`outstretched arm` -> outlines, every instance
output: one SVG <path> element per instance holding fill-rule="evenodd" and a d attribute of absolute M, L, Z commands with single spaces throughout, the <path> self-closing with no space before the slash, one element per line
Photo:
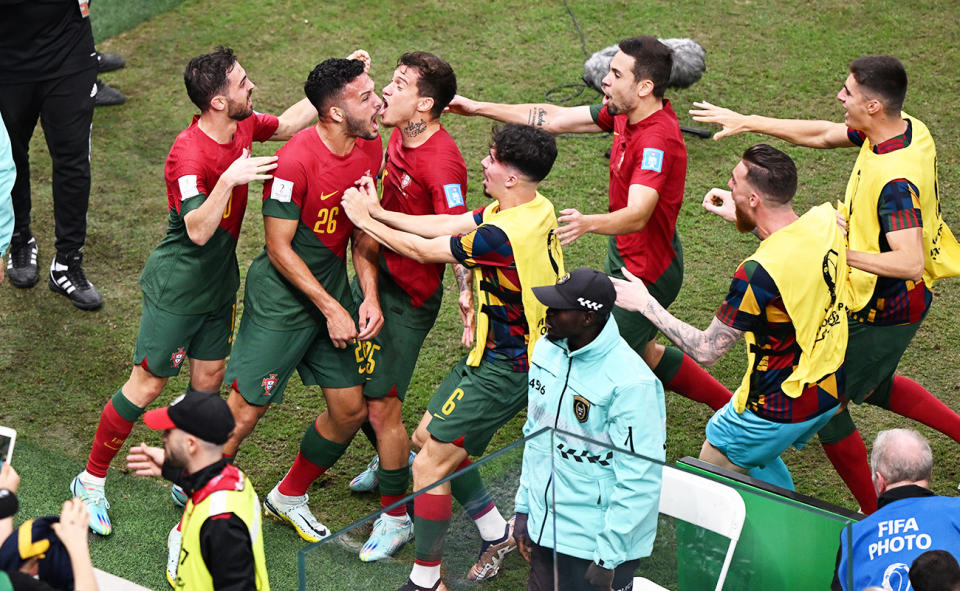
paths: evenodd
<path fill-rule="evenodd" d="M 453 263 L 458 262 L 451 252 L 449 236 L 438 236 L 427 238 L 411 233 L 389 227 L 371 217 L 367 205 L 376 200 L 375 190 L 372 181 L 368 176 L 361 179 L 359 188 L 346 189 L 340 201 L 344 211 L 353 223 L 358 228 L 381 244 L 402 255 L 422 263 Z M 455 217 L 460 216 L 404 216 L 418 218 Z"/>
<path fill-rule="evenodd" d="M 364 176 L 357 182 L 358 188 L 346 191 L 342 199 L 350 201 L 350 208 L 344 208 L 351 220 L 364 209 L 364 214 L 392 228 L 426 238 L 433 238 L 467 233 L 478 227 L 471 212 L 456 214 L 410 215 L 384 209 L 380 204 L 372 178 Z M 353 211 L 352 216 L 348 211 Z"/>
<path fill-rule="evenodd" d="M 604 235 L 620 235 L 640 231 L 645 227 L 652 215 L 659 198 L 659 192 L 649 187 L 637 183 L 629 186 L 627 206 L 613 212 L 598 214 L 582 214 L 576 209 L 565 209 L 560 211 L 561 216 L 557 219 L 560 225 L 555 232 L 562 246 L 568 245 L 585 233 L 592 233 Z"/>
<path fill-rule="evenodd" d="M 448 112 L 468 116 L 481 116 L 507 123 L 525 124 L 542 128 L 553 134 L 566 133 L 591 133 L 604 131 L 593 121 L 589 106 L 563 107 L 549 104 L 507 104 L 476 101 L 457 95 L 447 107 Z"/>
<path fill-rule="evenodd" d="M 833 148 L 854 146 L 847 136 L 847 128 L 844 124 L 820 120 L 800 120 L 771 118 L 757 115 L 745 115 L 704 101 L 692 103 L 698 108 L 689 111 L 695 121 L 720 125 L 722 129 L 713 136 L 714 140 L 747 132 L 760 133 L 776 137 L 797 145 L 816 148 Z"/>
<path fill-rule="evenodd" d="M 652 322 L 669 339 L 701 365 L 711 366 L 733 347 L 743 333 L 724 324 L 715 317 L 707 329 L 702 331 L 681 321 L 667 312 L 649 293 L 642 281 L 623 267 L 622 271 L 627 281 L 611 277 L 617 292 L 616 305 L 627 310 L 639 312 Z"/>

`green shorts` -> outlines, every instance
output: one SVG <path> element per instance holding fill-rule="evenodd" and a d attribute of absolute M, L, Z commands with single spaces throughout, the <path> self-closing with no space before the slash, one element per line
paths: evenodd
<path fill-rule="evenodd" d="M 420 350 L 436 319 L 440 306 L 443 290 L 442 286 L 419 308 L 413 307 L 407 294 L 386 275 L 380 272 L 378 289 L 384 323 L 379 334 L 366 345 L 366 362 L 363 366 L 368 380 L 364 385 L 364 396 L 377 399 L 394 396 L 403 401 L 418 359 Z M 355 301 L 360 302 L 363 298 L 358 281 L 354 279 L 352 286 Z"/>
<path fill-rule="evenodd" d="M 209 314 L 189 315 L 179 315 L 160 309 L 145 296 L 142 301 L 142 315 L 135 348 L 133 363 L 141 366 L 155 376 L 165 378 L 178 375 L 184 361 L 188 358 L 209 361 L 225 359 L 230 354 L 235 318 L 235 302 L 224 304 L 218 311 Z"/>
<path fill-rule="evenodd" d="M 848 321 L 849 331 L 849 338 L 844 364 L 846 375 L 845 395 L 849 401 L 859 404 L 874 391 L 869 402 L 881 405 L 888 398 L 894 374 L 904 352 L 920 326 L 921 322 L 906 325 L 882 326 L 864 323 L 851 319 Z"/>
<path fill-rule="evenodd" d="M 621 336 L 638 354 L 642 354 L 648 342 L 656 337 L 658 328 L 641 313 L 628 311 L 614 306 L 612 313 L 617 323 Z M 673 302 L 679 293 L 683 278 L 683 253 L 679 235 L 675 234 L 673 245 L 676 255 L 675 259 L 654 283 L 646 284 L 649 291 L 656 301 L 666 308 Z M 621 268 L 625 264 L 616 251 L 615 236 L 610 236 L 611 241 L 605 265 L 607 274 L 623 279 Z"/>
<path fill-rule="evenodd" d="M 363 384 L 365 380 L 361 367 L 364 343 L 358 342 L 343 349 L 334 347 L 324 324 L 289 330 L 275 330 L 259 326 L 247 312 L 241 319 L 236 345 L 227 367 L 225 381 L 238 391 L 249 404 L 257 406 L 282 402 L 283 394 L 288 381 L 296 368 L 304 385 L 326 388 L 345 388 Z"/>
<path fill-rule="evenodd" d="M 496 431 L 527 406 L 527 372 L 513 372 L 511 362 L 499 362 L 483 360 L 478 367 L 466 366 L 466 357 L 452 368 L 433 396 L 427 408 L 432 418 L 426 430 L 440 442 L 460 444 L 472 457 L 482 455 Z"/>

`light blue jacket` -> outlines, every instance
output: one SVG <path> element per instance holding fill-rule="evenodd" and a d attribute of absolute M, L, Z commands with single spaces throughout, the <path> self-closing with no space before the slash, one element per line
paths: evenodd
<path fill-rule="evenodd" d="M 547 426 L 560 430 L 527 441 L 524 452 L 520 484 L 515 503 L 515 512 L 528 514 L 528 532 L 535 544 L 554 548 L 554 518 L 552 507 L 556 507 L 556 550 L 561 553 L 594 561 L 607 568 L 650 554 L 656 534 L 661 483 L 661 465 L 620 451 L 621 448 L 663 462 L 665 455 L 665 411 L 663 386 L 642 360 L 620 336 L 612 315 L 596 339 L 571 354 L 564 339 L 556 343 L 544 337 L 536 343 L 529 367 L 528 416 L 523 435 L 529 435 Z"/>
<path fill-rule="evenodd" d="M 10 243 L 14 225 L 14 215 L 11 197 L 11 193 L 16 177 L 16 169 L 13 159 L 8 133 L 1 116 L 0 119 L 0 256 L 4 255 Z"/>

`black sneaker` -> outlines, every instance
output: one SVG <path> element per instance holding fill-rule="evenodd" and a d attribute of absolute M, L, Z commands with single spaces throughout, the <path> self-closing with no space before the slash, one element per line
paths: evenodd
<path fill-rule="evenodd" d="M 109 86 L 101 80 L 97 78 L 96 85 L 96 93 L 94 97 L 94 105 L 97 107 L 122 105 L 126 99 L 125 95 L 120 91 Z"/>
<path fill-rule="evenodd" d="M 96 310 L 102 307 L 103 300 L 99 292 L 86 278 L 82 265 L 82 254 L 79 250 L 64 254 L 58 253 L 51 264 L 48 284 L 51 290 L 57 293 L 68 297 L 75 306 L 84 310 Z"/>
<path fill-rule="evenodd" d="M 36 241 L 28 230 L 27 232 L 16 233 L 12 236 L 6 274 L 12 284 L 19 288 L 31 288 L 38 282 L 39 278 L 37 262 L 38 248 Z"/>
<path fill-rule="evenodd" d="M 120 55 L 113 53 L 102 53 L 97 50 L 98 68 L 98 72 L 101 73 L 109 72 L 121 69 L 125 66 L 125 59 Z"/>

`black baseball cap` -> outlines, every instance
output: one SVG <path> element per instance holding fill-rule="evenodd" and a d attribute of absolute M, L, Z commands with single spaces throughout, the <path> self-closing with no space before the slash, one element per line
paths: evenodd
<path fill-rule="evenodd" d="M 531 290 L 539 301 L 550 308 L 561 310 L 606 311 L 612 308 L 616 300 L 616 291 L 610 278 L 605 274 L 590 268 L 579 268 L 560 277 L 555 285 L 535 287 Z"/>
<path fill-rule="evenodd" d="M 226 443 L 235 427 L 235 421 L 227 404 L 218 394 L 194 392 L 180 396 L 167 407 L 148 411 L 144 416 L 144 422 L 151 429 L 160 431 L 177 428 L 208 442 L 216 444 Z"/>
<path fill-rule="evenodd" d="M 54 531 L 52 525 L 59 522 L 59 516 L 47 516 L 26 521 L 13 531 L 0 547 L 0 570 L 9 571 L 16 571 L 28 560 L 35 557 L 39 560 L 37 578 L 56 589 L 74 589 L 74 578 L 69 553 Z"/>

